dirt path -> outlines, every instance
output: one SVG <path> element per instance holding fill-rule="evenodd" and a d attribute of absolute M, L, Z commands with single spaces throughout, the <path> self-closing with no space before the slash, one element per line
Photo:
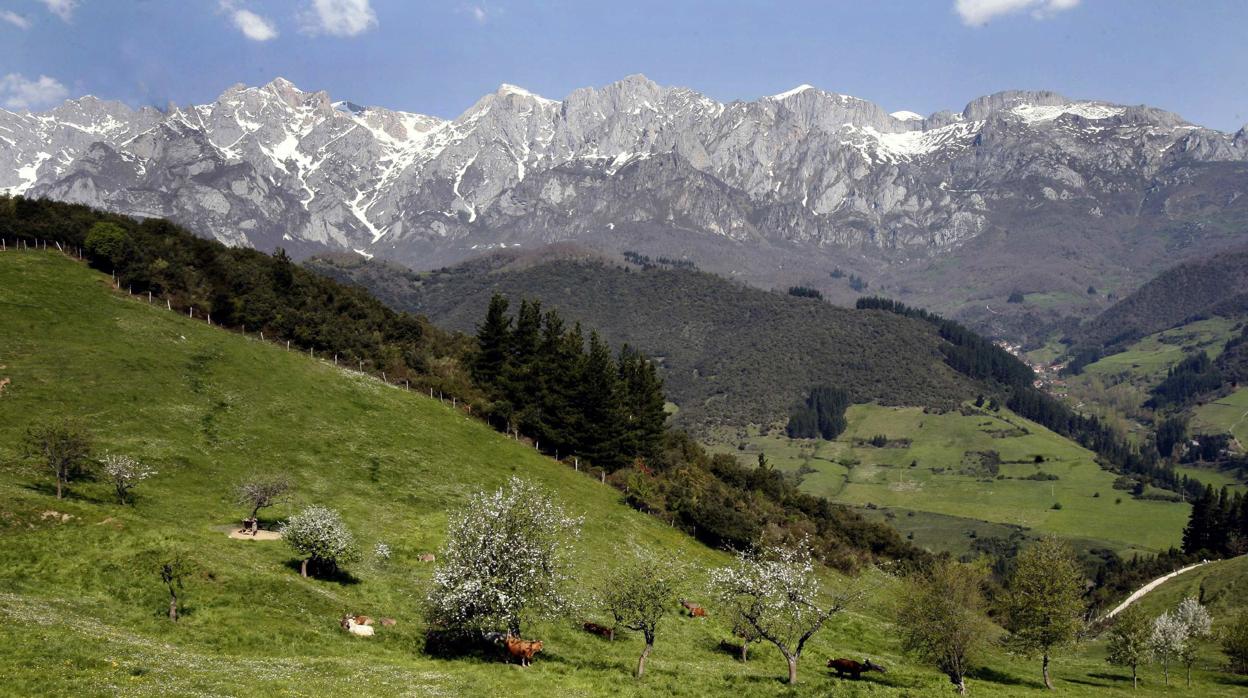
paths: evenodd
<path fill-rule="evenodd" d="M 253 534 L 244 533 L 240 530 L 234 529 L 229 532 L 229 537 L 233 539 L 244 540 L 280 540 L 282 537 L 279 532 L 264 530 L 260 530 Z"/>
<path fill-rule="evenodd" d="M 1185 567 L 1158 578 L 1141 587 L 1133 593 L 1123 602 L 1108 613 L 1104 618 L 1111 618 L 1128 607 L 1128 606 L 1159 586 L 1172 578 L 1209 563 L 1210 561 L 1206 560 Z"/>

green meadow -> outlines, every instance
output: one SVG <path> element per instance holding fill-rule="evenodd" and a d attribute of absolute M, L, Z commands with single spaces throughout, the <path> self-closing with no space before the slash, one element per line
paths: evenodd
<path fill-rule="evenodd" d="M 875 589 L 866 602 L 834 620 L 806 651 L 797 688 L 785 687 L 779 653 L 758 645 L 744 665 L 717 647 L 730 633 L 712 604 L 710 619 L 666 618 L 644 682 L 629 676 L 641 643 L 628 635 L 612 644 L 578 630 L 582 620 L 606 621 L 587 593 L 632 545 L 661 550 L 689 564 L 688 597 L 707 601 L 703 571 L 728 559 L 671 527 L 624 505 L 618 492 L 512 441 L 450 406 L 283 348 L 206 325 L 109 289 L 106 277 L 53 253 L 11 252 L 0 254 L 0 380 L 10 379 L 0 396 L 0 621 L 0 694 L 76 696 L 580 695 L 901 696 L 953 695 L 944 677 L 900 654 L 890 622 L 896 582 L 878 572 L 859 580 Z M 1011 505 L 1039 530 L 1078 533 L 1082 524 L 1126 548 L 1160 547 L 1173 537 L 1184 507 L 1141 502 L 1112 503 L 1115 494 L 1084 452 L 1030 425 L 1030 436 L 996 439 L 983 430 L 1021 422 L 1010 416 L 935 417 L 918 411 L 857 408 L 849 436 L 884 432 L 895 438 L 948 431 L 947 439 L 905 449 L 868 449 L 845 442 L 829 445 L 828 457 L 854 456 L 862 463 L 829 474 L 820 486 L 835 491 L 837 474 L 846 475 L 838 499 L 885 504 L 886 493 L 917 509 L 1015 523 Z M 577 547 L 577 593 L 587 601 L 574 617 L 525 628 L 547 644 L 530 669 L 481 658 L 433 659 L 423 653 L 422 602 L 432 566 L 416 559 L 442 545 L 447 510 L 515 475 L 541 483 L 585 521 Z M 334 579 L 300 578 L 291 552 L 279 541 L 241 541 L 226 536 L 244 514 L 231 500 L 231 487 L 248 475 L 278 471 L 290 474 L 298 488 L 292 503 L 264 512 L 266 525 L 314 502 L 340 510 L 366 552 L 365 559 Z M 92 430 L 96 451 L 130 454 L 159 471 L 136 489 L 134 505 L 118 505 L 104 481 L 75 481 L 66 500 L 55 500 L 45 475 L 19 454 L 26 428 L 64 417 L 76 418 Z M 1006 460 L 1042 453 L 1053 459 L 1040 467 L 1063 476 L 1050 491 L 1048 482 L 993 481 L 930 472 L 966 444 L 994 444 Z M 1053 671 L 1064 696 L 1162 695 L 1151 678 L 1134 694 L 1124 671 L 1104 664 L 1096 641 L 1057 656 Z M 1043 696 L 1037 662 L 993 649 L 968 680 L 974 695 Z M 156 570 L 160 550 L 171 543 L 191 549 L 199 568 L 182 593 L 184 617 L 175 624 L 164 617 L 167 598 Z M 1166 695 L 1242 696 L 1248 680 L 1216 672 L 1213 659 L 1197 671 L 1196 686 Z M 856 682 L 833 680 L 822 665 L 830 656 L 870 657 L 891 669 Z M 342 633 L 336 620 L 348 611 L 398 619 L 369 640 Z M 386 563 L 367 554 L 380 541 L 395 551 Z M 1034 464 L 1005 464 L 1001 472 L 1014 476 L 1034 471 Z M 789 468 L 804 446 L 789 443 L 790 457 L 773 456 Z M 975 487 L 1003 494 L 1003 501 L 969 495 Z M 1094 488 L 1102 491 L 1094 506 L 1075 503 Z M 1054 497 L 1065 502 L 1062 512 L 1040 512 Z M 893 471 L 919 461 L 902 479 Z M 828 585 L 847 583 L 828 573 Z"/>
<path fill-rule="evenodd" d="M 847 410 L 848 429 L 835 441 L 792 440 L 779 433 L 751 436 L 730 447 L 742 458 L 753 461 L 761 451 L 778 467 L 802 474 L 804 490 L 847 504 L 886 510 L 901 531 L 935 529 L 915 541 L 933 538 L 943 540 L 954 530 L 964 538 L 982 534 L 973 522 L 1025 529 L 1035 534 L 1051 534 L 1112 548 L 1122 553 L 1159 551 L 1177 545 L 1190 508 L 1185 504 L 1137 499 L 1113 486 L 1116 476 L 1099 467 L 1090 451 L 1005 409 L 995 412 L 967 407 L 968 415 L 959 412 L 931 413 L 922 409 L 856 405 Z M 996 474 L 985 468 L 981 454 L 995 451 L 1000 462 Z M 889 444 L 881 448 L 865 443 L 877 434 L 887 437 Z"/>

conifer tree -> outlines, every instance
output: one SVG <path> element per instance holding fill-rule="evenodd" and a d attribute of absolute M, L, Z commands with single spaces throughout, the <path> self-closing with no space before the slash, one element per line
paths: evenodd
<path fill-rule="evenodd" d="M 496 293 L 491 299 L 484 322 L 477 329 L 478 352 L 473 365 L 473 377 L 480 385 L 488 390 L 497 389 L 507 362 L 511 341 L 510 337 L 512 320 L 508 315 L 509 303 L 503 295 Z"/>
<path fill-rule="evenodd" d="M 585 423 L 581 426 L 582 440 L 580 450 L 593 464 L 609 471 L 615 471 L 627 463 L 623 450 L 625 433 L 624 428 L 623 389 L 620 383 L 617 367 L 609 349 L 596 332 L 591 332 L 588 352 L 584 359 L 579 400 L 580 414 Z"/>
<path fill-rule="evenodd" d="M 656 457 L 660 448 L 666 421 L 665 400 L 662 390 L 662 383 L 653 364 L 642 354 L 625 345 L 621 350 L 619 362 L 620 375 L 625 391 L 625 416 L 627 427 L 628 453 L 650 460 Z"/>

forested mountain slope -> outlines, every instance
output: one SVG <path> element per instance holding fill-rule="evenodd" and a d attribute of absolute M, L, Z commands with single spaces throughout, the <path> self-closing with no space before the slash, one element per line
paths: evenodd
<path fill-rule="evenodd" d="M 1073 338 L 1076 352 L 1085 352 L 1088 356 L 1111 353 L 1136 340 L 1190 321 L 1216 315 L 1232 318 L 1248 317 L 1248 250 L 1240 250 L 1177 265 L 1163 272 L 1135 291 L 1084 324 Z"/>
<path fill-rule="evenodd" d="M 789 409 L 814 385 L 826 382 L 848 390 L 853 401 L 948 408 L 985 390 L 946 365 L 940 349 L 943 342 L 931 324 L 883 312 L 850 310 L 812 299 L 758 290 L 711 274 L 650 264 L 650 268 L 606 262 L 595 256 L 564 250 L 552 262 L 517 254 L 497 254 L 447 269 L 418 274 L 397 267 L 342 257 L 310 260 L 308 268 L 363 286 L 396 309 L 422 314 L 448 328 L 471 332 L 483 318 L 490 298 L 496 291 L 514 299 L 529 298 L 558 309 L 564 319 L 598 329 L 612 344 L 628 343 L 660 362 L 668 396 L 679 406 L 678 421 L 691 426 L 769 424 L 786 417 Z"/>

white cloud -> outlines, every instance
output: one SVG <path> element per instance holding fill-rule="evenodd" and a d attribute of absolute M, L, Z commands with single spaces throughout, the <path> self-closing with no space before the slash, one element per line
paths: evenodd
<path fill-rule="evenodd" d="M 14 12 L 7 10 L 3 11 L 0 11 L 0 20 L 6 22 L 24 30 L 29 28 L 31 25 L 29 20 L 22 16 Z"/>
<path fill-rule="evenodd" d="M 74 11 L 78 3 L 78 0 L 41 0 L 48 10 L 64 21 L 69 22 Z"/>
<path fill-rule="evenodd" d="M 488 19 L 488 14 L 485 8 L 479 5 L 470 7 L 470 11 L 474 19 L 479 23 L 483 23 Z"/>
<path fill-rule="evenodd" d="M 247 38 L 254 41 L 267 41 L 276 37 L 278 33 L 272 22 L 261 16 L 245 9 L 240 9 L 232 11 L 232 20 L 235 25 L 243 34 Z"/>
<path fill-rule="evenodd" d="M 64 100 L 68 95 L 68 90 L 58 81 L 50 77 L 42 75 L 37 80 L 30 80 L 19 74 L 11 73 L 0 78 L 0 102 L 8 109 L 34 109 Z"/>
<path fill-rule="evenodd" d="M 1079 6 L 1080 0 L 956 0 L 955 9 L 965 25 L 972 26 L 982 26 L 998 17 L 1028 10 L 1035 19 L 1045 19 L 1063 11 Z"/>
<path fill-rule="evenodd" d="M 338 36 L 355 36 L 365 32 L 377 24 L 377 17 L 370 5 L 370 0 L 312 0 L 312 9 L 305 14 L 306 31 L 315 34 L 328 34 Z"/>

